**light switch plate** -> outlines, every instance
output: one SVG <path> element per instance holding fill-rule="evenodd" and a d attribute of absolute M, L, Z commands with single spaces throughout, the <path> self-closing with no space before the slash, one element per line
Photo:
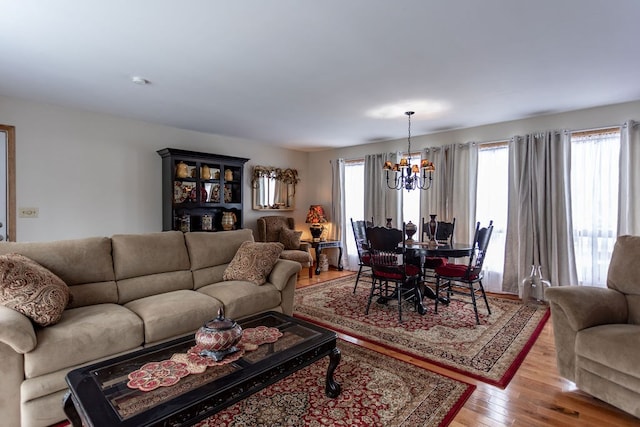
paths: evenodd
<path fill-rule="evenodd" d="M 24 208 L 19 208 L 19 217 L 22 218 L 37 218 L 39 215 L 39 208 L 35 207 L 28 207 Z"/>

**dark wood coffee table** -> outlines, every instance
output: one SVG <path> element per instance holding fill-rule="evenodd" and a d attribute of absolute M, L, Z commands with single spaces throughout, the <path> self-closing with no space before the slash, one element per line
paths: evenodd
<path fill-rule="evenodd" d="M 187 375 L 174 385 L 145 392 L 127 387 L 128 374 L 140 368 L 147 362 L 169 360 L 174 353 L 184 353 L 195 344 L 193 336 L 181 338 L 88 366 L 76 369 L 68 373 L 66 379 L 69 389 L 64 404 L 65 412 L 73 426 L 175 426 L 192 425 L 268 386 L 324 357 L 329 356 L 325 390 L 328 397 L 338 397 L 341 386 L 332 378 L 340 360 L 340 350 L 336 347 L 337 337 L 335 333 L 307 322 L 275 312 L 268 312 L 237 321 L 244 329 L 262 326 L 278 328 L 283 334 L 276 342 L 263 344 L 255 351 L 247 352 L 238 360 L 224 365 L 208 367 L 204 373 Z"/>

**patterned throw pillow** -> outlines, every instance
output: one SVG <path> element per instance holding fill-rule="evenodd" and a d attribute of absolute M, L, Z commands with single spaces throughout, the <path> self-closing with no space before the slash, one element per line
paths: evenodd
<path fill-rule="evenodd" d="M 300 248 L 300 246 L 302 231 L 293 230 L 286 228 L 281 228 L 279 235 L 279 242 L 283 244 L 285 250 L 296 250 Z"/>
<path fill-rule="evenodd" d="M 225 270 L 223 277 L 224 280 L 240 280 L 249 281 L 261 286 L 265 283 L 267 277 L 270 273 L 278 259 L 284 247 L 281 243 L 275 242 L 270 243 L 244 241 Z"/>
<path fill-rule="evenodd" d="M 60 319 L 70 297 L 69 288 L 59 277 L 38 263 L 22 255 L 14 253 L 0 256 L 0 303 L 27 316 L 40 326 L 47 326 L 57 323 Z"/>

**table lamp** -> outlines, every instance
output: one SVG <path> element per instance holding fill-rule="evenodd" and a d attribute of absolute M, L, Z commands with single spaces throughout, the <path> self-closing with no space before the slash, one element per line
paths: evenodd
<path fill-rule="evenodd" d="M 322 223 L 326 223 L 327 221 L 323 207 L 320 205 L 310 205 L 305 222 L 310 224 L 310 234 L 311 232 L 313 242 L 320 242 L 320 237 L 324 229 Z"/>

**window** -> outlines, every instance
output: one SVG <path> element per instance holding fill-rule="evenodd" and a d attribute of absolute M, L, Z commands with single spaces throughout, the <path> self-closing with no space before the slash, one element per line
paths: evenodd
<path fill-rule="evenodd" d="M 508 210 L 508 147 L 507 142 L 480 144 L 478 152 L 478 165 L 476 207 L 476 221 L 480 221 L 481 226 L 487 226 L 492 219 L 494 227 L 483 266 L 485 270 L 485 278 L 483 282 L 486 291 L 501 292 L 504 264 L 504 259 Z"/>
<path fill-rule="evenodd" d="M 420 192 L 423 191 L 418 189 L 412 190 L 404 190 L 403 188 L 402 192 L 402 205 L 403 221 L 408 224 L 410 221 L 418 227 L 418 232 L 412 237 L 415 239 L 420 239 L 419 233 L 421 228 L 420 197 Z M 419 153 L 411 153 L 412 164 L 416 164 L 420 165 L 421 157 Z M 403 224 L 401 223 L 396 226 L 401 229 Z"/>
<path fill-rule="evenodd" d="M 358 160 L 345 161 L 345 199 L 344 203 L 346 220 L 350 222 L 346 226 L 347 230 L 346 237 L 346 268 L 357 269 L 358 263 L 358 258 L 356 245 L 351 227 L 350 218 L 357 220 L 364 220 L 364 160 L 360 159 Z"/>
<path fill-rule="evenodd" d="M 620 137 L 620 128 L 613 128 L 596 131 L 571 133 L 571 200 L 574 246 L 578 279 L 580 285 L 600 286 L 605 287 L 609 262 L 616 239 L 617 222 Z"/>

